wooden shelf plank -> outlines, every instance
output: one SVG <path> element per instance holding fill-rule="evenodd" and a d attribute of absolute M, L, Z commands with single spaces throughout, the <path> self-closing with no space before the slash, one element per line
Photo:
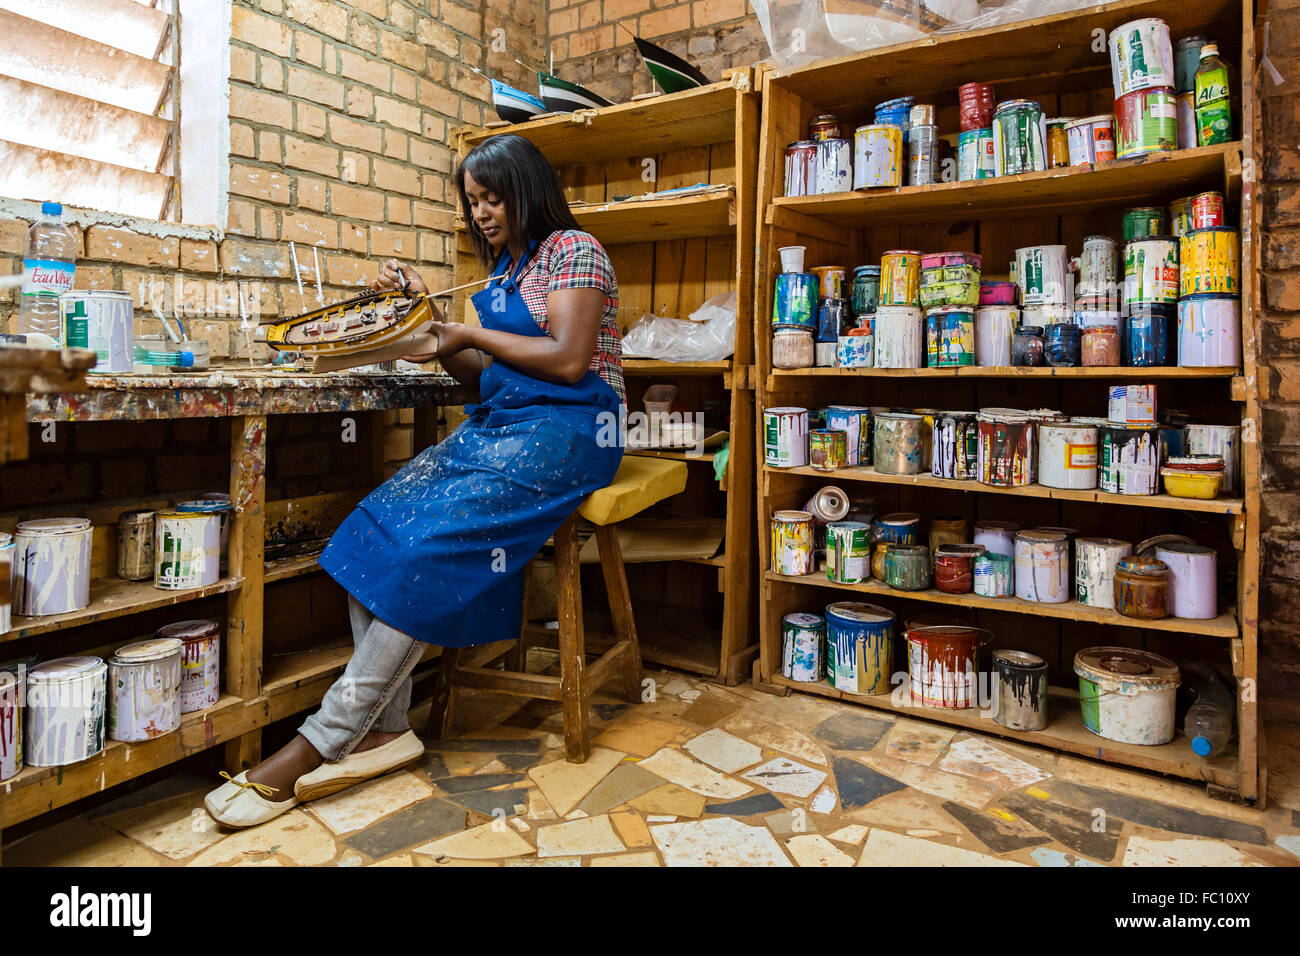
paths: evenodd
<path fill-rule="evenodd" d="M 947 594 L 932 588 L 920 591 L 899 591 L 875 580 L 856 584 L 842 584 L 831 581 L 821 572 L 801 576 L 783 575 L 769 571 L 764 574 L 765 580 L 787 584 L 808 585 L 899 599 L 1014 613 L 1141 629 L 1212 636 L 1232 640 L 1239 636 L 1235 611 L 1227 610 L 1214 619 L 1196 620 L 1169 617 L 1153 620 L 1141 620 L 1124 616 L 1113 610 L 1082 605 L 1075 601 L 1053 604 L 1024 601 L 1016 598 L 989 598 L 972 594 Z"/>
<path fill-rule="evenodd" d="M 816 367 L 797 369 L 773 369 L 769 376 L 769 390 L 794 384 L 803 379 L 830 378 L 969 378 L 1036 379 L 1119 380 L 1231 378 L 1235 384 L 1241 376 L 1238 367 L 1191 367 L 1165 366 L 1141 368 L 1129 367 L 1047 367 L 964 366 L 953 368 L 920 368 L 912 369 Z"/>
<path fill-rule="evenodd" d="M 626 448 L 625 454 L 631 456 L 660 458 L 690 462 L 702 462 L 712 465 L 713 459 L 716 449 L 705 450 L 701 453 L 697 454 L 690 450 Z"/>
<path fill-rule="evenodd" d="M 930 474 L 904 475 L 883 474 L 868 466 L 845 467 L 831 472 L 817 470 L 807 466 L 788 468 L 763 466 L 768 474 L 809 476 L 824 480 L 843 480 L 908 485 L 973 493 L 1005 494 L 1056 500 L 1063 500 L 1232 515 L 1243 513 L 1243 501 L 1239 498 L 1219 498 L 1208 500 L 1180 498 L 1165 494 L 1147 495 L 1120 495 L 1097 490 L 1074 490 L 1053 488 L 1037 484 L 1019 487 L 1003 487 L 984 484 L 980 482 L 937 478 Z"/>
<path fill-rule="evenodd" d="M 294 578 L 319 571 L 319 561 L 320 551 L 300 555 L 296 555 L 265 561 L 264 584 Z"/>
<path fill-rule="evenodd" d="M 736 217 L 734 190 L 683 197 L 613 203 L 573 207 L 572 211 L 579 225 L 597 238 L 603 245 L 716 236 L 735 235 Z"/>
<path fill-rule="evenodd" d="M 1036 213 L 1057 216 L 1099 207 L 1180 195 L 1195 191 L 1198 187 L 1223 189 L 1225 155 L 1241 151 L 1240 141 L 1181 150 L 1139 158 L 1060 168 L 999 178 L 809 196 L 773 198 L 766 221 L 778 223 L 782 209 L 833 221 L 839 225 L 883 225 L 947 221 L 955 219 L 1013 219 Z"/>
<path fill-rule="evenodd" d="M 979 708 L 953 710 L 894 704 L 891 695 L 858 695 L 838 690 L 824 681 L 810 683 L 792 680 L 775 673 L 771 682 L 803 692 L 861 704 L 872 708 L 994 735 L 1028 744 L 1038 745 L 1103 761 L 1165 773 L 1187 779 L 1210 782 L 1235 789 L 1239 779 L 1235 746 L 1209 760 L 1194 754 L 1186 737 L 1180 735 L 1166 745 L 1144 746 L 1112 741 L 1089 732 L 1083 725 L 1077 692 L 1062 688 L 1050 687 L 1048 704 L 1049 722 L 1044 731 L 1018 731 L 1007 728 L 984 716 Z"/>
<path fill-rule="evenodd" d="M 702 376 L 723 374 L 732 370 L 732 363 L 730 359 L 714 362 L 674 362 L 650 359 L 624 358 L 622 362 L 622 369 L 625 377 L 633 375 L 680 376 Z"/>
<path fill-rule="evenodd" d="M 127 581 L 117 578 L 92 580 L 89 603 L 85 609 L 64 614 L 41 617 L 13 616 L 11 630 L 0 636 L 0 642 L 16 640 L 34 635 L 52 632 L 231 592 L 243 586 L 240 579 L 224 578 L 210 586 L 181 591 L 162 590 L 155 587 L 152 580 L 137 582 Z"/>

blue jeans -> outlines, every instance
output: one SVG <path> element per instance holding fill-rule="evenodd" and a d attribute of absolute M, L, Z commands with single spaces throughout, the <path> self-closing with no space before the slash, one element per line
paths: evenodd
<path fill-rule="evenodd" d="M 299 731 L 326 761 L 336 761 L 345 758 L 372 728 L 387 733 L 401 733 L 410 729 L 407 718 L 412 692 L 411 674 L 428 646 L 387 625 L 349 594 L 348 610 L 355 648 L 343 674 L 327 691 L 318 710 L 306 719 Z"/>

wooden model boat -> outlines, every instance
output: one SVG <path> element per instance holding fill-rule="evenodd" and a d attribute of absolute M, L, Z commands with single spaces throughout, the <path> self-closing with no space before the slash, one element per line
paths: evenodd
<path fill-rule="evenodd" d="M 634 35 L 634 42 L 643 61 L 660 87 L 667 93 L 674 93 L 706 85 L 710 82 L 702 72 L 687 61 L 654 44 Z"/>
<path fill-rule="evenodd" d="M 512 87 L 498 80 L 492 79 L 491 84 L 493 104 L 495 111 L 502 120 L 508 123 L 518 123 L 525 122 L 546 111 L 546 104 L 537 97 Z"/>
<path fill-rule="evenodd" d="M 328 306 L 267 326 L 266 344 L 278 351 L 300 351 L 306 356 L 314 357 L 348 355 L 376 350 L 391 345 L 423 328 L 436 318 L 430 296 L 397 290 L 385 292 L 372 292 Z"/>
<path fill-rule="evenodd" d="M 546 72 L 539 71 L 538 76 L 541 98 L 548 109 L 555 112 L 572 112 L 579 109 L 592 109 L 614 105 L 612 102 L 592 92 L 577 84 L 571 83 Z"/>

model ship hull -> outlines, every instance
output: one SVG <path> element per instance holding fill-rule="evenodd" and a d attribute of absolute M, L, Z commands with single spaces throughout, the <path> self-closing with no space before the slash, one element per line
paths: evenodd
<path fill-rule="evenodd" d="M 494 108 L 500 118 L 507 123 L 519 123 L 526 122 L 547 109 L 545 103 L 540 99 L 497 80 L 491 80 L 492 94 Z"/>
<path fill-rule="evenodd" d="M 551 74 L 539 70 L 538 75 L 540 96 L 547 108 L 555 112 L 571 112 L 581 109 L 594 109 L 614 105 L 612 102 L 576 84 L 565 81 Z"/>
<path fill-rule="evenodd" d="M 267 345 L 278 351 L 299 351 L 308 356 L 339 356 L 373 351 L 391 345 L 423 328 L 436 318 L 430 299 L 422 294 L 396 291 L 371 293 L 321 308 L 267 327 Z"/>

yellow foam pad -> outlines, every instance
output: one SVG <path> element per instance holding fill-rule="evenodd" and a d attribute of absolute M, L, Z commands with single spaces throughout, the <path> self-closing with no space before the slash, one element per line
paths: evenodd
<path fill-rule="evenodd" d="M 683 461 L 625 454 L 613 479 L 609 485 L 592 493 L 578 509 L 579 515 L 597 525 L 608 525 L 630 518 L 659 501 L 679 493 L 685 489 L 687 478 L 687 464 Z"/>

